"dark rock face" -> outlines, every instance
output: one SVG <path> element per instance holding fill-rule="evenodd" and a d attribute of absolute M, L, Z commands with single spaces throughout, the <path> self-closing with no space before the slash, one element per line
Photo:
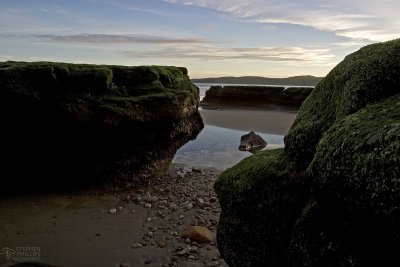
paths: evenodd
<path fill-rule="evenodd" d="M 238 148 L 239 150 L 244 151 L 251 151 L 260 150 L 266 146 L 268 144 L 267 143 L 262 137 L 258 135 L 253 131 L 249 132 L 251 133 L 241 136 L 240 144 Z"/>
<path fill-rule="evenodd" d="M 215 185 L 222 209 L 218 233 L 219 248 L 230 266 L 398 266 L 400 261 L 397 255 L 400 250 L 400 75 L 400 39 L 368 46 L 350 55 L 325 77 L 304 103 L 286 139 L 285 149 L 259 152 L 222 173 Z"/>
<path fill-rule="evenodd" d="M 297 110 L 305 99 L 306 99 L 313 89 L 313 87 L 292 87 L 262 86 L 211 86 L 206 92 L 205 96 L 201 103 L 202 107 L 245 107 L 279 109 L 286 109 Z"/>
<path fill-rule="evenodd" d="M 3 132 L 3 148 L 4 167 L 9 173 L 8 179 L 4 178 L 5 182 L 15 185 L 15 181 L 21 180 L 20 185 L 56 187 L 71 183 L 83 182 L 91 185 L 106 180 L 124 184 L 128 183 L 134 185 L 156 175 L 168 166 L 175 154 L 176 150 L 189 140 L 194 139 L 204 126 L 197 109 L 199 98 L 198 89 L 189 79 L 186 69 L 174 67 L 138 67 L 83 65 L 41 62 L 32 63 L 18 62 L 0 62 L 0 87 L 3 95 L 1 99 Z"/>

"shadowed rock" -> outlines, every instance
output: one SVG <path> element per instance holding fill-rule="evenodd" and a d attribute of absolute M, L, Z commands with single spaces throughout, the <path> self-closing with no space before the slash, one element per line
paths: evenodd
<path fill-rule="evenodd" d="M 210 108 L 223 107 L 230 108 L 234 107 L 243 108 L 256 108 L 279 109 L 297 110 L 313 89 L 313 87 L 288 87 L 288 88 L 276 86 L 263 86 L 238 85 L 234 86 L 212 86 L 206 91 L 205 96 L 201 102 L 202 108 Z"/>
<path fill-rule="evenodd" d="M 51 187 L 62 188 L 69 184 L 82 184 L 93 185 L 107 181 L 112 181 L 117 184 L 133 186 L 147 181 L 167 168 L 174 156 L 177 149 L 190 140 L 195 138 L 203 127 L 203 123 L 197 109 L 199 102 L 198 88 L 190 81 L 185 68 L 150 66 L 135 67 L 88 65 L 42 62 L 27 63 L 23 62 L 0 62 L 1 114 L 3 140 L 2 144 L 3 172 L 8 175 L 2 175 L 3 189 L 11 190 L 21 187 Z"/>
<path fill-rule="evenodd" d="M 367 46 L 348 56 L 329 73 L 316 87 L 301 107 L 294 123 L 285 139 L 285 148 L 259 152 L 220 174 L 215 186 L 222 208 L 217 237 L 220 251 L 230 266 L 388 266 L 398 266 L 400 262 L 398 255 L 400 248 L 400 56 L 400 39 Z"/>

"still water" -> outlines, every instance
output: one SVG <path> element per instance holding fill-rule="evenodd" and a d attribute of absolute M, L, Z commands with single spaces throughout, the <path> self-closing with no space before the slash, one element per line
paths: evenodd
<path fill-rule="evenodd" d="M 241 160 L 251 155 L 251 153 L 246 151 L 239 151 L 238 147 L 240 143 L 240 137 L 248 132 L 220 127 L 205 125 L 205 127 L 195 140 L 190 142 L 178 150 L 174 159 L 174 163 L 182 163 L 190 167 L 212 167 L 223 170 L 232 166 L 239 162 Z M 277 135 L 262 133 L 258 133 L 268 144 L 265 149 L 271 149 L 281 147 L 283 147 L 283 135 Z"/>
<path fill-rule="evenodd" d="M 188 143 L 178 150 L 174 159 L 173 163 L 182 163 L 190 167 L 212 167 L 223 170 L 234 165 L 246 157 L 251 156 L 251 152 L 241 151 L 238 150 L 241 136 L 248 133 L 253 130 L 269 143 L 265 149 L 273 149 L 283 147 L 283 138 L 293 121 L 296 115 L 295 113 L 289 113 L 272 111 L 254 110 L 230 110 L 205 110 L 199 109 L 205 123 L 205 127 L 195 140 Z M 197 84 L 200 89 L 200 99 L 204 98 L 205 92 L 211 84 Z"/>

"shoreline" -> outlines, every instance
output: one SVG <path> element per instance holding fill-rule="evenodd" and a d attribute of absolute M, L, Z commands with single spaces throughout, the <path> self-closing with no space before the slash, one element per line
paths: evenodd
<path fill-rule="evenodd" d="M 3 237 L 0 243 L 0 247 L 9 247 L 34 246 L 40 248 L 40 262 L 57 266 L 132 266 L 228 266 L 219 254 L 215 238 L 220 209 L 213 187 L 214 182 L 221 171 L 213 168 L 191 169 L 181 164 L 172 164 L 168 172 L 147 187 L 135 190 L 122 188 L 102 194 L 90 194 L 94 191 L 73 193 L 32 194 L 25 196 L 0 197 L 0 211 L 2 215 L 0 222 L 0 232 Z M 205 226 L 213 235 L 213 241 L 209 243 L 200 243 L 182 237 L 182 233 L 192 225 Z M 4 257 L 0 257 L 0 266 L 12 266 Z"/>

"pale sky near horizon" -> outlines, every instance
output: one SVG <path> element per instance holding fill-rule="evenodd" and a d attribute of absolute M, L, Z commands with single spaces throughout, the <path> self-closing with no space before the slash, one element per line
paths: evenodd
<path fill-rule="evenodd" d="M 0 60 L 37 61 L 41 60 L 80 63 L 131 65 L 175 65 L 188 67 L 190 78 L 255 75 L 269 77 L 285 77 L 299 75 L 324 76 L 348 54 L 367 44 L 400 38 L 400 1 L 390 0 L 360 0 L 356 1 L 342 0 L 331 1 L 319 0 L 292 1 L 286 0 L 79 0 L 0 0 Z"/>

